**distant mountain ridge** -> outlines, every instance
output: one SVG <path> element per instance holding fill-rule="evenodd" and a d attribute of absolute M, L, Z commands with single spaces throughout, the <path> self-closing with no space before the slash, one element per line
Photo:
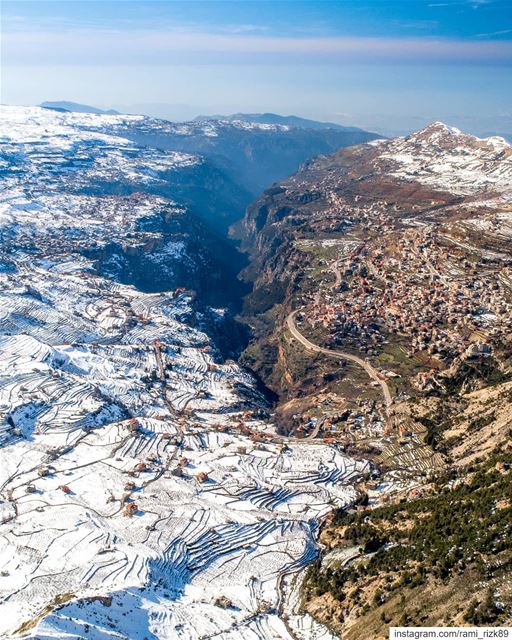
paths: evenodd
<path fill-rule="evenodd" d="M 225 220 L 234 221 L 241 218 L 244 210 L 251 200 L 278 180 L 282 180 L 299 169 L 302 163 L 316 156 L 333 152 L 341 148 L 370 141 L 381 136 L 358 128 L 314 121 L 292 115 L 286 116 L 271 113 L 255 114 L 236 114 L 228 116 L 199 116 L 191 121 L 178 122 L 142 115 L 119 114 L 113 110 L 103 111 L 95 107 L 68 101 L 46 101 L 39 106 L 57 111 L 95 115 L 119 115 L 120 119 L 109 123 L 115 130 L 116 134 L 124 137 L 139 145 L 147 146 L 165 151 L 177 151 L 201 156 L 225 175 L 247 195 L 241 206 L 226 212 Z"/>
<path fill-rule="evenodd" d="M 245 120 L 207 120 L 176 123 L 150 118 L 141 118 L 140 120 L 121 123 L 116 127 L 116 133 L 137 143 L 164 150 L 171 150 L 200 155 L 206 158 L 254 197 L 274 183 L 292 174 L 306 161 L 316 156 L 333 152 L 341 148 L 370 141 L 379 138 L 377 134 L 361 130 L 315 129 L 274 123 L 252 122 Z"/>
<path fill-rule="evenodd" d="M 202 121 L 214 120 L 235 121 L 243 121 L 262 124 L 282 125 L 291 127 L 316 130 L 331 129 L 348 132 L 359 132 L 364 130 L 357 127 L 341 125 L 336 123 L 319 121 L 292 115 L 285 116 L 273 113 L 238 113 L 229 115 L 199 115 L 193 120 Z"/>
<path fill-rule="evenodd" d="M 44 101 L 39 106 L 43 108 L 66 111 L 82 113 L 105 114 L 117 115 L 120 113 L 113 109 L 105 110 L 89 105 L 82 104 L 70 101 Z"/>
<path fill-rule="evenodd" d="M 197 122 L 220 121 L 230 122 L 241 121 L 257 124 L 270 125 L 279 125 L 287 127 L 316 130 L 333 129 L 338 131 L 351 132 L 359 132 L 366 131 L 358 127 L 343 125 L 331 122 L 318 121 L 294 115 L 282 115 L 270 112 L 260 113 L 239 113 L 227 115 L 198 115 L 192 120 Z M 118 115 L 122 113 L 114 109 L 105 110 L 94 106 L 70 101 L 60 100 L 62 101 L 47 101 L 40 103 L 40 107 L 51 109 L 82 113 L 105 114 L 111 114 Z"/>

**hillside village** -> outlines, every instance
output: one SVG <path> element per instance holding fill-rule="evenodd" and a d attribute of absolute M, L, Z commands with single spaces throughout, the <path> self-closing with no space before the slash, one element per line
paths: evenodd
<path fill-rule="evenodd" d="M 510 523 L 510 464 L 512 352 L 512 150 L 500 137 L 480 140 L 436 122 L 411 136 L 371 143 L 312 160 L 287 181 L 273 187 L 250 207 L 244 223 L 245 234 L 255 246 L 252 269 L 259 274 L 245 309 L 258 335 L 244 357 L 283 398 L 277 411 L 282 431 L 306 438 L 322 438 L 352 454 L 366 456 L 385 476 L 366 478 L 360 484 L 361 499 L 355 510 L 339 510 L 321 529 L 322 557 L 310 567 L 305 584 L 303 609 L 339 635 L 352 639 L 387 637 L 388 626 L 483 623 L 510 623 L 512 608 L 508 571 L 510 556 L 505 540 Z M 393 488 L 388 484 L 391 478 L 401 480 Z"/>
<path fill-rule="evenodd" d="M 341 272 L 340 282 L 326 293 L 324 298 L 305 306 L 303 316 L 312 327 L 319 324 L 328 332 L 330 345 L 342 344 L 362 351 L 374 356 L 378 354 L 378 345 L 391 340 L 400 340 L 408 346 L 406 353 L 408 357 L 419 355 L 428 356 L 440 366 L 463 354 L 476 357 L 480 353 L 491 353 L 493 343 L 499 344 L 512 330 L 512 257 L 502 256 L 470 262 L 457 247 L 438 245 L 434 240 L 434 232 L 404 232 L 389 253 L 383 253 L 390 243 L 368 249 L 362 243 L 345 258 L 335 264 Z"/>

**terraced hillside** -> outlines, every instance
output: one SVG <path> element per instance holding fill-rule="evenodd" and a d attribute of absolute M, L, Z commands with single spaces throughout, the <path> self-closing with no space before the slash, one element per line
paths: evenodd
<path fill-rule="evenodd" d="M 207 336 L 190 326 L 190 298 L 185 294 L 147 294 L 88 273 L 85 263 L 67 258 L 65 262 L 46 260 L 44 267 L 16 264 L 15 271 L 3 276 L 0 389 L 2 460 L 1 494 L 2 498 L 2 635 L 25 631 L 29 637 L 85 637 L 89 628 L 98 627 L 97 637 L 198 637 L 217 632 L 236 638 L 246 628 L 280 629 L 282 625 L 276 612 L 280 576 L 298 570 L 316 555 L 316 518 L 336 503 L 342 505 L 356 497 L 351 485 L 364 471 L 365 467 L 320 444 L 313 452 L 299 442 L 284 452 L 266 425 L 250 417 L 266 407 L 251 377 L 234 365 L 221 363 Z M 257 446 L 249 435 L 258 429 L 266 433 Z"/>
<path fill-rule="evenodd" d="M 0 220 L 0 636 L 32 638 L 199 639 L 213 636 L 224 639 L 329 638 L 330 634 L 291 600 L 293 578 L 319 554 L 316 540 L 320 520 L 334 507 L 352 504 L 357 498 L 356 484 L 371 471 L 368 464 L 331 446 L 278 436 L 259 382 L 224 354 L 239 343 L 227 305 L 241 293 L 232 291 L 237 267 L 236 253 L 202 221 L 200 193 L 192 211 L 174 186 L 186 183 L 198 166 L 209 172 L 206 161 L 196 156 L 139 146 L 114 131 L 124 116 L 64 113 L 40 109 L 5 107 L 0 116 L 1 185 Z M 222 183 L 210 183 L 203 188 L 222 189 Z"/>

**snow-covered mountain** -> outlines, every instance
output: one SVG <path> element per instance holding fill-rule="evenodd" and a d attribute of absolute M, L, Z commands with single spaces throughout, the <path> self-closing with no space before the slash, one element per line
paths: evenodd
<path fill-rule="evenodd" d="M 38 108 L 3 107 L 0 116 L 0 637 L 121 639 L 283 638 L 329 637 L 310 617 L 296 614 L 290 578 L 317 554 L 316 537 L 319 519 L 334 506 L 350 504 L 356 496 L 354 485 L 369 468 L 323 442 L 311 444 L 278 436 L 256 379 L 221 354 L 215 336 L 236 333 L 227 313 L 217 303 L 235 283 L 236 253 L 200 219 L 202 196 L 191 188 L 210 168 L 207 160 L 189 153 L 159 150 L 124 137 L 120 131 L 153 125 L 142 117 L 52 111 Z M 206 192 L 220 185 L 202 184 Z"/>
<path fill-rule="evenodd" d="M 194 118 L 199 121 L 210 120 L 244 121 L 248 122 L 275 125 L 281 125 L 309 129 L 333 129 L 343 131 L 363 131 L 357 127 L 341 125 L 336 123 L 319 121 L 292 115 L 283 116 L 275 113 L 237 113 L 226 116 L 220 115 L 207 116 L 201 115 Z"/>
<path fill-rule="evenodd" d="M 330 153 L 340 148 L 376 139 L 377 135 L 360 129 L 312 128 L 302 126 L 295 121 L 281 121 L 246 119 L 242 114 L 237 118 L 196 120 L 184 123 L 174 123 L 148 118 L 121 121 L 116 128 L 119 134 L 139 143 L 148 144 L 161 149 L 173 149 L 187 153 L 200 154 L 224 172 L 236 184 L 247 190 L 253 198 L 276 181 L 294 173 L 303 162 L 316 155 Z"/>
<path fill-rule="evenodd" d="M 84 138 L 101 140 L 103 136 L 115 136 L 118 147 L 116 154 L 108 155 L 121 173 L 118 177 L 130 177 L 133 191 L 140 180 L 145 180 L 145 191 L 162 193 L 165 181 L 167 181 L 165 195 L 177 198 L 191 207 L 210 226 L 224 235 L 230 225 L 242 217 L 245 209 L 255 196 L 275 182 L 296 171 L 302 163 L 315 155 L 332 152 L 341 147 L 375 139 L 377 135 L 361 130 L 313 130 L 296 126 L 238 119 L 232 120 L 207 120 L 175 123 L 141 115 L 110 114 L 87 111 L 59 111 L 37 107 L 19 108 L 2 107 L 4 114 L 3 120 L 15 136 L 17 118 L 27 119 L 37 126 L 48 127 L 56 134 L 61 127 L 76 128 Z M 130 153 L 142 148 L 146 149 L 146 163 L 139 163 L 139 154 L 135 153 L 138 170 L 130 176 Z M 122 188 L 112 172 L 110 188 L 117 193 Z M 161 179 L 150 184 L 148 178 L 150 172 Z M 101 191 L 108 187 L 101 183 Z M 172 181 L 166 180 L 172 172 Z M 79 156 L 74 162 L 81 163 Z"/>
<path fill-rule="evenodd" d="M 123 135 L 141 127 L 146 131 L 159 132 L 167 124 L 141 116 L 62 112 L 36 107 L 4 107 L 0 124 L 3 155 L 0 170 L 11 183 L 16 177 L 32 175 L 37 185 L 43 186 L 47 183 L 65 182 L 65 192 L 80 195 L 106 195 L 127 196 L 141 191 L 180 201 L 212 229 L 223 230 L 241 214 L 249 196 L 245 188 L 233 182 L 222 169 L 216 167 L 204 157 L 171 149 L 164 150 L 155 148 L 143 141 L 135 142 Z"/>
<path fill-rule="evenodd" d="M 305 229 L 318 237 L 366 221 L 372 231 L 385 224 L 397 229 L 403 226 L 431 226 L 437 235 L 442 225 L 448 227 L 451 234 L 479 233 L 478 243 L 488 242 L 489 246 L 505 242 L 511 237 L 512 167 L 512 146 L 504 139 L 498 136 L 482 139 L 461 132 L 440 122 L 435 122 L 414 134 L 389 140 L 377 140 L 339 150 L 335 153 L 310 159 L 300 170 L 285 181 L 272 187 L 249 207 L 243 223 L 246 248 L 253 253 L 253 269 L 260 269 L 268 257 L 275 263 L 276 236 L 290 242 Z M 285 255 L 287 245 L 283 243 L 279 249 Z M 274 286 L 276 278 L 269 276 Z"/>
<path fill-rule="evenodd" d="M 383 161 L 390 160 L 397 166 L 389 173 L 408 182 L 412 180 L 459 195 L 486 194 L 493 191 L 505 194 L 512 194 L 512 147 L 504 138 L 496 137 L 481 139 L 463 133 L 455 128 L 449 127 L 440 122 L 435 122 L 424 129 L 409 136 L 389 141 L 377 141 L 370 143 L 380 151 L 379 162 L 384 167 Z"/>

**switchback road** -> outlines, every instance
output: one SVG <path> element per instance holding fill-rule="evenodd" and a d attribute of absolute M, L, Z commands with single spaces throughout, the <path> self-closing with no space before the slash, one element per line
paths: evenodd
<path fill-rule="evenodd" d="M 298 311 L 297 310 L 290 313 L 287 318 L 287 324 L 291 334 L 297 340 L 308 350 L 321 353 L 331 357 L 341 358 L 355 363 L 364 369 L 370 378 L 379 384 L 382 390 L 386 406 L 391 405 L 392 399 L 388 384 L 385 379 L 381 378 L 376 369 L 368 362 L 362 358 L 345 352 L 327 349 L 314 344 L 302 335 L 297 328 L 295 322 L 295 317 Z"/>

